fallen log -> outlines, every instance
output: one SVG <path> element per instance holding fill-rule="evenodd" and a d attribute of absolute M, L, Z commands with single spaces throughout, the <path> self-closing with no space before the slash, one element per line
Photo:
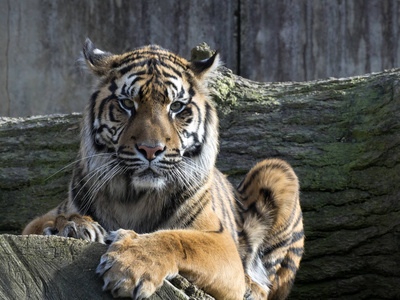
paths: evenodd
<path fill-rule="evenodd" d="M 91 243 L 86 241 L 54 236 L 18 236 L 5 234 L 0 236 L 0 299 L 113 299 L 110 293 L 102 293 L 102 280 L 96 275 L 95 271 L 101 256 L 107 249 L 106 245 L 98 243 Z M 198 299 L 210 300 L 215 299 L 191 285 L 183 277 L 179 276 L 171 281 L 165 281 L 163 286 L 152 295 L 151 300 L 187 300 L 191 297 Z"/>
<path fill-rule="evenodd" d="M 218 166 L 235 185 L 257 161 L 267 157 L 279 157 L 290 162 L 299 176 L 306 237 L 306 251 L 291 295 L 291 299 L 357 299 L 376 298 L 389 299 L 400 298 L 400 160 L 400 96 L 399 69 L 350 78 L 332 79 L 298 83 L 262 83 L 250 81 L 235 75 L 229 69 L 221 68 L 211 85 L 213 99 L 219 111 L 221 140 Z M 18 233 L 30 219 L 47 211 L 66 197 L 72 162 L 78 149 L 80 114 L 39 116 L 20 119 L 0 118 L 0 233 Z"/>

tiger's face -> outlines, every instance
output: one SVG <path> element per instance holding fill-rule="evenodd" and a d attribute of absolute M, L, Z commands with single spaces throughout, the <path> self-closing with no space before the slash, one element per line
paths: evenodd
<path fill-rule="evenodd" d="M 87 64 L 99 79 L 98 88 L 93 94 L 85 115 L 83 150 L 85 156 L 107 153 L 106 160 L 90 160 L 94 163 L 89 168 L 98 168 L 95 164 L 108 163 L 110 173 L 114 169 L 129 175 L 131 180 L 130 184 L 137 189 L 162 189 L 170 184 L 188 185 L 189 182 L 201 182 L 214 165 L 218 147 L 217 118 L 215 110 L 208 99 L 206 83 L 207 75 L 218 66 L 218 54 L 204 61 L 191 63 L 157 46 L 144 47 L 122 55 L 113 55 L 95 48 L 91 42 L 87 40 L 84 50 L 84 54 Z"/>

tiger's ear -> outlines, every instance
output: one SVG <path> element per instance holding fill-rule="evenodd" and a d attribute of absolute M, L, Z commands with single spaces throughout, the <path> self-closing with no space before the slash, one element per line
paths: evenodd
<path fill-rule="evenodd" d="M 112 60 L 111 58 L 113 54 L 109 52 L 105 52 L 95 47 L 88 37 L 85 41 L 82 54 L 83 54 L 82 60 L 86 61 L 86 64 L 92 71 L 95 75 L 100 76 L 105 75 L 110 68 Z"/>
<path fill-rule="evenodd" d="M 197 61 L 192 61 L 190 64 L 190 68 L 193 72 L 197 78 L 202 79 L 209 77 L 217 68 L 217 67 L 221 65 L 219 51 L 216 51 L 215 54 L 208 58 L 203 60 Z"/>

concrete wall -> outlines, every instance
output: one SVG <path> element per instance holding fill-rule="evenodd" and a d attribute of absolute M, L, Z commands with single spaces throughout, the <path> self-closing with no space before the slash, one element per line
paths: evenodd
<path fill-rule="evenodd" d="M 118 0 L 113 1 L 97 0 L 0 0 L 0 116 L 20 116 L 55 113 L 66 113 L 82 110 L 89 95 L 90 79 L 79 71 L 75 63 L 86 37 L 90 37 L 99 48 L 113 52 L 120 53 L 145 44 L 157 43 L 185 57 L 189 57 L 191 48 L 204 41 L 214 48 L 220 49 L 227 66 L 242 76 L 261 81 L 302 81 L 333 76 L 342 77 L 397 67 L 399 63 L 399 39 L 400 1 L 378 0 L 251 0 Z"/>

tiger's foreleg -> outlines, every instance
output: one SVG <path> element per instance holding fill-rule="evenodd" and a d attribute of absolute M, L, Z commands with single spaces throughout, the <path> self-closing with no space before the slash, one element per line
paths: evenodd
<path fill-rule="evenodd" d="M 114 297 L 130 297 L 134 299 L 142 299 L 151 295 L 161 286 L 165 278 L 172 278 L 179 273 L 210 294 L 219 299 L 238 299 L 242 300 L 245 292 L 245 283 L 243 267 L 235 243 L 228 232 L 205 232 L 194 230 L 176 230 L 160 231 L 149 234 L 137 234 L 132 231 L 121 229 L 111 234 L 112 243 L 107 252 L 103 255 L 97 271 L 103 278 L 104 282 L 103 290 L 109 290 Z"/>
<path fill-rule="evenodd" d="M 290 291 L 303 253 L 304 239 L 302 216 L 299 200 L 299 185 L 297 177 L 290 165 L 281 160 L 275 159 L 262 161 L 252 168 L 238 188 L 239 196 L 242 204 L 241 213 L 243 219 L 242 232 L 240 239 L 240 252 L 245 267 L 245 271 L 253 281 L 263 288 L 268 295 L 268 299 L 285 299 Z"/>

